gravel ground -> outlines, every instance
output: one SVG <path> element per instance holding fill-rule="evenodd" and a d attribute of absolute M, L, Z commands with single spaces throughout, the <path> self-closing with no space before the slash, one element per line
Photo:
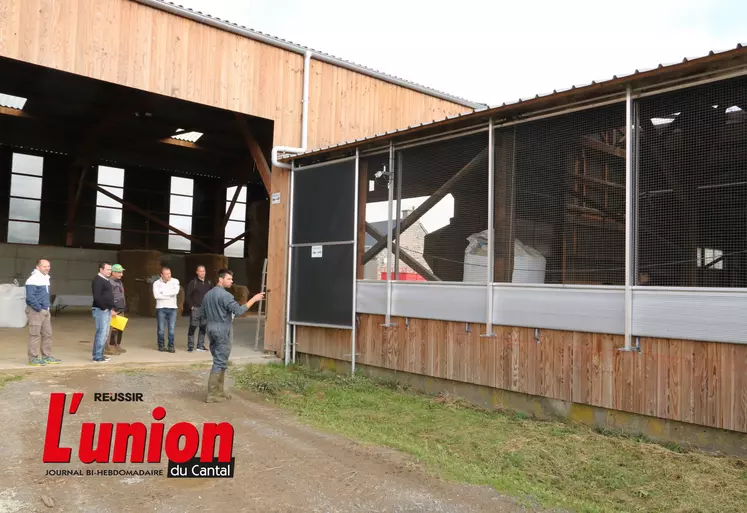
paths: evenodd
<path fill-rule="evenodd" d="M 54 370 L 46 368 L 27 373 L 23 380 L 7 383 L 1 392 L 0 444 L 6 472 L 0 483 L 0 513 L 47 511 L 74 512 L 107 512 L 150 511 L 182 513 L 189 511 L 302 512 L 423 512 L 444 513 L 491 512 L 495 513 L 527 511 L 489 488 L 450 484 L 429 476 L 405 454 L 377 447 L 365 447 L 344 438 L 324 434 L 302 425 L 286 413 L 263 404 L 259 398 L 232 390 L 234 398 L 225 404 L 205 404 L 207 370 L 190 368 L 129 370 Z M 44 474 L 50 468 L 81 469 L 91 468 L 78 462 L 77 449 L 81 422 L 151 422 L 150 411 L 159 404 L 167 409 L 166 429 L 180 420 L 195 423 L 229 421 L 234 425 L 235 478 L 231 479 L 166 479 L 166 464 L 148 465 L 95 464 L 97 469 L 164 469 L 164 477 L 51 477 Z M 71 465 L 46 465 L 41 462 L 50 392 L 86 392 L 77 414 L 65 416 L 62 445 L 74 448 Z M 93 402 L 93 392 L 143 392 L 144 403 Z"/>

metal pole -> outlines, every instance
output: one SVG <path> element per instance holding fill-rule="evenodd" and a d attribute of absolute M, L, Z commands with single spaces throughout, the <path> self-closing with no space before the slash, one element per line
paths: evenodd
<path fill-rule="evenodd" d="M 292 232 L 293 226 L 293 206 L 295 163 L 292 163 L 288 200 L 289 204 L 288 211 L 288 242 L 287 246 L 288 256 L 286 278 L 287 283 L 286 313 L 286 326 L 285 349 L 285 365 L 287 366 L 290 362 L 291 355 L 290 351 L 291 335 L 290 314 L 291 292 L 291 282 L 292 256 L 293 246 L 292 248 L 293 238 Z"/>
<path fill-rule="evenodd" d="M 387 234 L 387 270 L 386 274 L 387 282 L 387 308 L 385 322 L 386 328 L 391 326 L 392 287 L 391 271 L 392 265 L 392 217 L 393 195 L 393 183 L 394 147 L 393 142 L 390 142 L 389 168 L 388 179 L 388 211 Z"/>
<path fill-rule="evenodd" d="M 392 167 L 391 169 L 396 173 L 397 183 L 397 199 L 395 215 L 393 217 L 396 224 L 395 241 L 396 239 L 396 251 L 394 259 L 395 277 L 395 281 L 400 279 L 399 273 L 400 251 L 400 222 L 399 222 L 402 211 L 401 206 L 402 172 L 402 151 L 400 150 L 396 157 L 397 159 L 397 164 L 396 168 Z"/>
<path fill-rule="evenodd" d="M 359 170 L 360 172 L 359 162 L 360 154 L 358 149 L 356 149 L 355 173 L 354 200 L 354 217 L 355 221 L 353 225 L 354 229 L 353 256 L 353 263 L 352 312 L 351 356 L 351 374 L 355 374 L 356 354 L 356 344 L 357 330 L 356 322 L 357 300 L 357 294 L 358 244 L 357 235 L 360 221 L 359 216 L 359 189 L 360 185 L 359 178 Z"/>
<path fill-rule="evenodd" d="M 264 301 L 260 301 L 258 307 L 257 321 L 255 333 L 255 340 L 254 349 L 256 352 L 259 348 L 259 337 L 261 325 L 261 321 L 262 309 Z M 265 258 L 263 265 L 261 285 L 261 292 L 265 292 L 266 284 L 266 280 L 267 258 Z"/>
<path fill-rule="evenodd" d="M 297 326 L 294 324 L 292 328 L 292 362 L 295 363 L 296 361 L 296 332 Z"/>
<path fill-rule="evenodd" d="M 625 349 L 627 351 L 631 350 L 632 320 L 632 283 L 633 275 L 632 271 L 633 231 L 633 185 L 632 152 L 632 125 L 633 121 L 632 112 L 632 102 L 631 87 L 628 85 L 626 97 L 626 129 L 625 133 L 626 141 L 626 207 L 625 230 Z"/>
<path fill-rule="evenodd" d="M 488 234 L 487 283 L 486 287 L 487 291 L 487 314 L 486 319 L 487 323 L 486 336 L 494 336 L 492 320 L 493 300 L 494 262 L 495 257 L 494 252 L 494 178 L 495 169 L 494 134 L 493 117 L 489 119 L 488 141 Z"/>

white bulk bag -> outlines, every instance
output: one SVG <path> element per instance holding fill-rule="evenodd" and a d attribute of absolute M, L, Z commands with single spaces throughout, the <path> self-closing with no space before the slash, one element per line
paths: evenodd
<path fill-rule="evenodd" d="M 0 328 L 22 328 L 26 326 L 28 321 L 26 313 L 25 291 L 25 287 L 19 286 L 12 284 L 0 284 Z"/>

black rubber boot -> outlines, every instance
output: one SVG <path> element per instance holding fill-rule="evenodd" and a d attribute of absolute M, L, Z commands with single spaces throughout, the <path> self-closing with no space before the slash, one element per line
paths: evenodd
<path fill-rule="evenodd" d="M 227 399 L 231 399 L 232 396 L 229 392 L 225 391 L 224 385 L 225 377 L 225 370 L 221 370 L 219 374 L 219 382 L 218 391 L 220 395 L 221 395 Z"/>
<path fill-rule="evenodd" d="M 220 392 L 220 373 L 215 373 L 211 372 L 209 376 L 208 385 L 208 391 L 206 401 L 208 403 L 214 403 L 223 402 L 227 400 Z"/>

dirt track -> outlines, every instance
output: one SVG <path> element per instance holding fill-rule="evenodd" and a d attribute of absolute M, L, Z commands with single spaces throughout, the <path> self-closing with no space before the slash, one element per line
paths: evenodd
<path fill-rule="evenodd" d="M 525 510 L 490 489 L 449 484 L 430 477 L 407 457 L 387 449 L 363 447 L 343 438 L 319 433 L 296 422 L 293 418 L 261 403 L 260 399 L 234 392 L 233 400 L 220 404 L 203 403 L 207 369 L 153 369 L 131 372 L 114 370 L 58 371 L 46 368 L 30 371 L 22 381 L 8 383 L 1 392 L 0 446 L 6 471 L 0 485 L 0 513 L 23 512 L 102 512 L 150 511 L 182 513 L 187 511 L 308 512 L 514 512 Z M 62 444 L 73 448 L 73 464 L 53 467 L 86 469 L 76 458 L 81 422 L 151 422 L 150 411 L 159 404 L 167 409 L 166 428 L 181 420 L 200 425 L 204 422 L 231 421 L 235 429 L 234 454 L 236 458 L 235 479 L 166 479 L 166 465 L 100 465 L 96 468 L 163 468 L 164 477 L 46 477 L 45 472 L 52 466 L 41 463 L 50 392 L 86 392 L 78 414 L 65 417 Z M 143 392 L 145 403 L 93 402 L 93 393 L 106 391 Z M 55 506 L 49 509 L 42 501 L 43 496 L 51 497 Z"/>

